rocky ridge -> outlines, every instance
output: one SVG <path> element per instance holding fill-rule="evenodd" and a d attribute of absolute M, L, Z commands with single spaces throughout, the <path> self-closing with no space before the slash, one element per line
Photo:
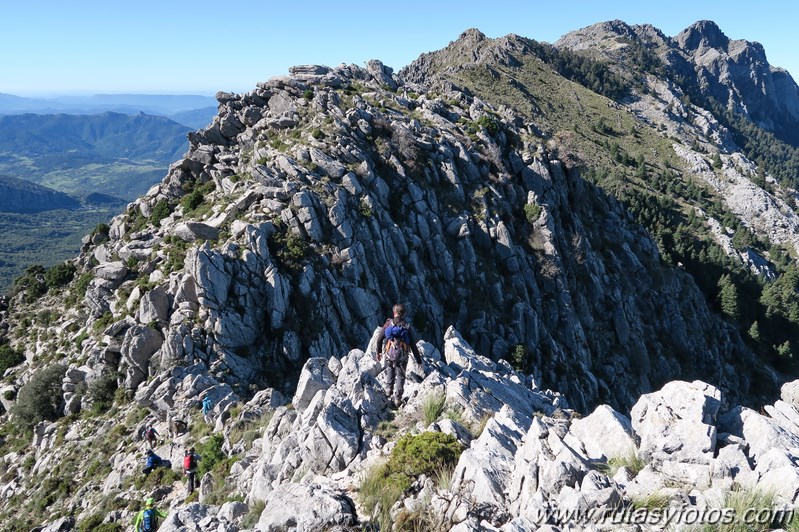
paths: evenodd
<path fill-rule="evenodd" d="M 789 515 L 799 492 L 799 471 L 791 456 L 799 442 L 798 380 L 782 387 L 782 399 L 766 407 L 767 416 L 740 406 L 729 408 L 719 389 L 700 381 L 675 381 L 638 399 L 628 416 L 602 404 L 586 417 L 578 417 L 561 394 L 539 389 L 533 377 L 518 373 L 507 364 L 479 356 L 452 327 L 446 331 L 442 352 L 422 341 L 423 365 L 412 364 L 403 408 L 393 413 L 383 392 L 384 380 L 371 343 L 366 352 L 356 349 L 341 358 L 312 358 L 306 362 L 290 405 L 273 390 L 262 391 L 223 422 L 234 410 L 233 404 L 219 404 L 216 428 L 230 446 L 236 421 L 267 414 L 268 423 L 223 480 L 208 472 L 201 478 L 198 501 L 184 505 L 182 485 L 161 486 L 152 493 L 168 514 L 159 531 L 197 531 L 360 530 L 367 522 L 379 522 L 381 510 L 394 522 L 434 530 L 466 531 L 591 530 L 661 530 L 680 524 L 742 522 L 744 509 L 731 506 L 737 493 L 771 494 L 752 507 L 776 522 Z M 447 476 L 422 475 L 389 508 L 365 507 L 358 492 L 366 476 L 382 465 L 397 447 L 381 431 L 388 423 L 401 433 L 423 435 L 432 432 L 447 434 L 465 448 Z M 138 474 L 126 447 L 120 447 L 112 458 L 113 468 L 99 492 L 110 493 L 126 476 Z M 61 451 L 44 428 L 44 436 L 34 441 L 40 461 Z M 436 397 L 444 398 L 447 410 L 425 421 L 425 403 Z M 62 518 L 42 530 L 70 530 L 76 518 Z M 134 515 L 125 511 L 108 514 L 106 523 L 128 522 Z M 221 504 L 208 502 L 220 485 L 230 500 Z M 657 511 L 640 512 L 654 497 L 661 501 Z M 64 446 L 80 446 L 80 438 L 66 435 Z M 90 506 L 74 511 L 78 521 L 93 510 Z M 162 456 L 171 456 L 171 444 L 155 449 Z M 82 432 L 90 426 L 81 420 L 72 430 Z M 84 501 L 89 500 L 90 488 L 82 490 Z"/>
<path fill-rule="evenodd" d="M 619 20 L 593 25 L 564 35 L 555 45 L 560 48 L 594 54 L 622 68 L 632 68 L 624 55 L 633 42 L 652 51 L 679 77 L 706 97 L 716 100 L 732 111 L 747 117 L 766 130 L 775 132 L 779 138 L 796 145 L 799 140 L 794 135 L 799 119 L 799 87 L 786 70 L 769 65 L 763 48 L 759 43 L 742 40 L 730 40 L 712 21 L 698 21 L 671 39 L 650 25 L 630 26 Z M 641 92 L 625 103 L 636 115 L 680 139 L 684 145 L 675 145 L 675 150 L 687 163 L 692 173 L 707 183 L 725 202 L 738 218 L 757 234 L 771 241 L 795 250 L 799 249 L 796 212 L 791 208 L 793 190 L 778 190 L 770 193 L 752 182 L 758 166 L 744 156 L 729 132 L 708 110 L 685 102 L 685 94 L 681 89 L 654 75 L 644 74 L 648 93 Z M 705 161 L 706 153 L 718 153 L 723 164 L 720 176 Z M 698 140 L 701 150 L 690 149 Z M 773 179 L 768 184 L 776 185 Z"/>
<path fill-rule="evenodd" d="M 746 115 L 765 129 L 796 139 L 789 131 L 799 120 L 799 89 L 790 74 L 784 69 L 769 64 L 761 43 L 729 39 L 713 21 L 697 21 L 674 37 L 668 37 L 650 25 L 628 25 L 621 21 L 604 22 L 568 33 L 554 44 L 559 47 L 599 54 L 615 59 L 633 42 L 643 43 L 649 47 L 681 76 L 685 77 L 703 93 L 714 98 L 736 112 Z M 607 46 L 596 46 L 601 42 Z"/>

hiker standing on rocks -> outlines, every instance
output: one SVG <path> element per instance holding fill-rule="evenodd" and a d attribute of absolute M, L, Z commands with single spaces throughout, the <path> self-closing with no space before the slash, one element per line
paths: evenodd
<path fill-rule="evenodd" d="M 205 395 L 202 401 L 202 411 L 205 422 L 209 424 L 211 423 L 212 402 L 209 396 Z"/>
<path fill-rule="evenodd" d="M 197 470 L 197 464 L 200 459 L 199 455 L 195 454 L 195 449 L 193 448 L 186 449 L 184 453 L 183 469 L 187 479 L 187 496 L 192 494 L 194 490 L 196 470 Z"/>
<path fill-rule="evenodd" d="M 146 500 L 145 508 L 138 513 L 134 521 L 134 530 L 137 532 L 151 532 L 157 530 L 158 526 L 158 518 L 164 519 L 168 516 L 160 510 L 154 507 L 154 499 L 151 497 Z"/>
<path fill-rule="evenodd" d="M 394 304 L 393 309 L 393 317 L 388 319 L 383 326 L 378 336 L 376 349 L 377 353 L 377 361 L 381 360 L 385 345 L 387 383 L 386 396 L 393 397 L 394 407 L 400 407 L 404 388 L 409 351 L 412 352 L 415 360 L 418 364 L 422 363 L 421 356 L 416 345 L 409 325 L 405 320 L 406 308 L 401 304 Z"/>
<path fill-rule="evenodd" d="M 157 443 L 157 439 L 159 435 L 155 427 L 151 425 L 146 428 L 142 433 L 143 437 L 150 449 L 153 449 Z"/>

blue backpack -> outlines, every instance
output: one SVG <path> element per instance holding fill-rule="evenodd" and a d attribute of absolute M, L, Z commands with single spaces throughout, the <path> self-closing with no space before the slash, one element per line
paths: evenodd
<path fill-rule="evenodd" d="M 395 325 L 390 319 L 389 324 L 385 329 L 386 347 L 386 355 L 388 360 L 395 361 L 408 354 L 410 343 L 409 325 L 403 321 Z"/>
<path fill-rule="evenodd" d="M 156 516 L 155 511 L 151 508 L 147 508 L 149 509 L 144 510 L 141 531 L 144 532 L 150 532 L 156 530 Z"/>

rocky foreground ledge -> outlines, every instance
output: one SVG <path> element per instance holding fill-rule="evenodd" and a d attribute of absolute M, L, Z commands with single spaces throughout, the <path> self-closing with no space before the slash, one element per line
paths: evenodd
<path fill-rule="evenodd" d="M 234 421 L 274 410 L 270 420 L 241 460 L 233 465 L 223 487 L 229 499 L 219 506 L 207 503 L 215 488 L 210 472 L 201 481 L 199 502 L 185 504 L 181 485 L 157 488 L 153 494 L 168 513 L 160 532 L 194 531 L 373 530 L 520 531 L 543 530 L 656 530 L 710 526 L 714 529 L 746 521 L 761 529 L 787 524 L 799 490 L 799 467 L 796 462 L 799 437 L 799 380 L 782 386 L 782 399 L 759 413 L 741 406 L 727 407 L 719 390 L 704 382 L 670 382 L 658 391 L 641 397 L 627 416 L 603 405 L 581 418 L 560 394 L 538 389 L 532 378 L 514 371 L 510 365 L 479 356 L 452 327 L 445 334 L 443 355 L 430 344 L 418 343 L 424 355 L 423 367 L 411 362 L 403 407 L 393 411 L 384 395 L 381 368 L 372 356 L 373 348 L 352 351 L 341 359 L 312 358 L 306 362 L 292 404 L 280 406 L 280 394 L 262 391 L 233 418 L 221 417 L 214 430 L 228 437 Z M 413 476 L 393 497 L 384 492 L 394 481 L 384 482 L 399 456 L 407 474 L 427 453 L 439 454 L 441 470 Z M 43 530 L 69 530 L 69 521 L 62 519 Z M 126 525 L 134 515 L 122 511 L 110 518 Z"/>

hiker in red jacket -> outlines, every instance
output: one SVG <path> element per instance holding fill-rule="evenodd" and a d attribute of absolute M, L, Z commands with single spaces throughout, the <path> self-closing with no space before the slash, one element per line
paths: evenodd
<path fill-rule="evenodd" d="M 195 450 L 193 447 L 185 450 L 184 455 L 183 469 L 187 479 L 187 496 L 193 494 L 195 483 L 195 477 L 199 459 L 200 461 L 200 455 L 195 454 Z"/>

